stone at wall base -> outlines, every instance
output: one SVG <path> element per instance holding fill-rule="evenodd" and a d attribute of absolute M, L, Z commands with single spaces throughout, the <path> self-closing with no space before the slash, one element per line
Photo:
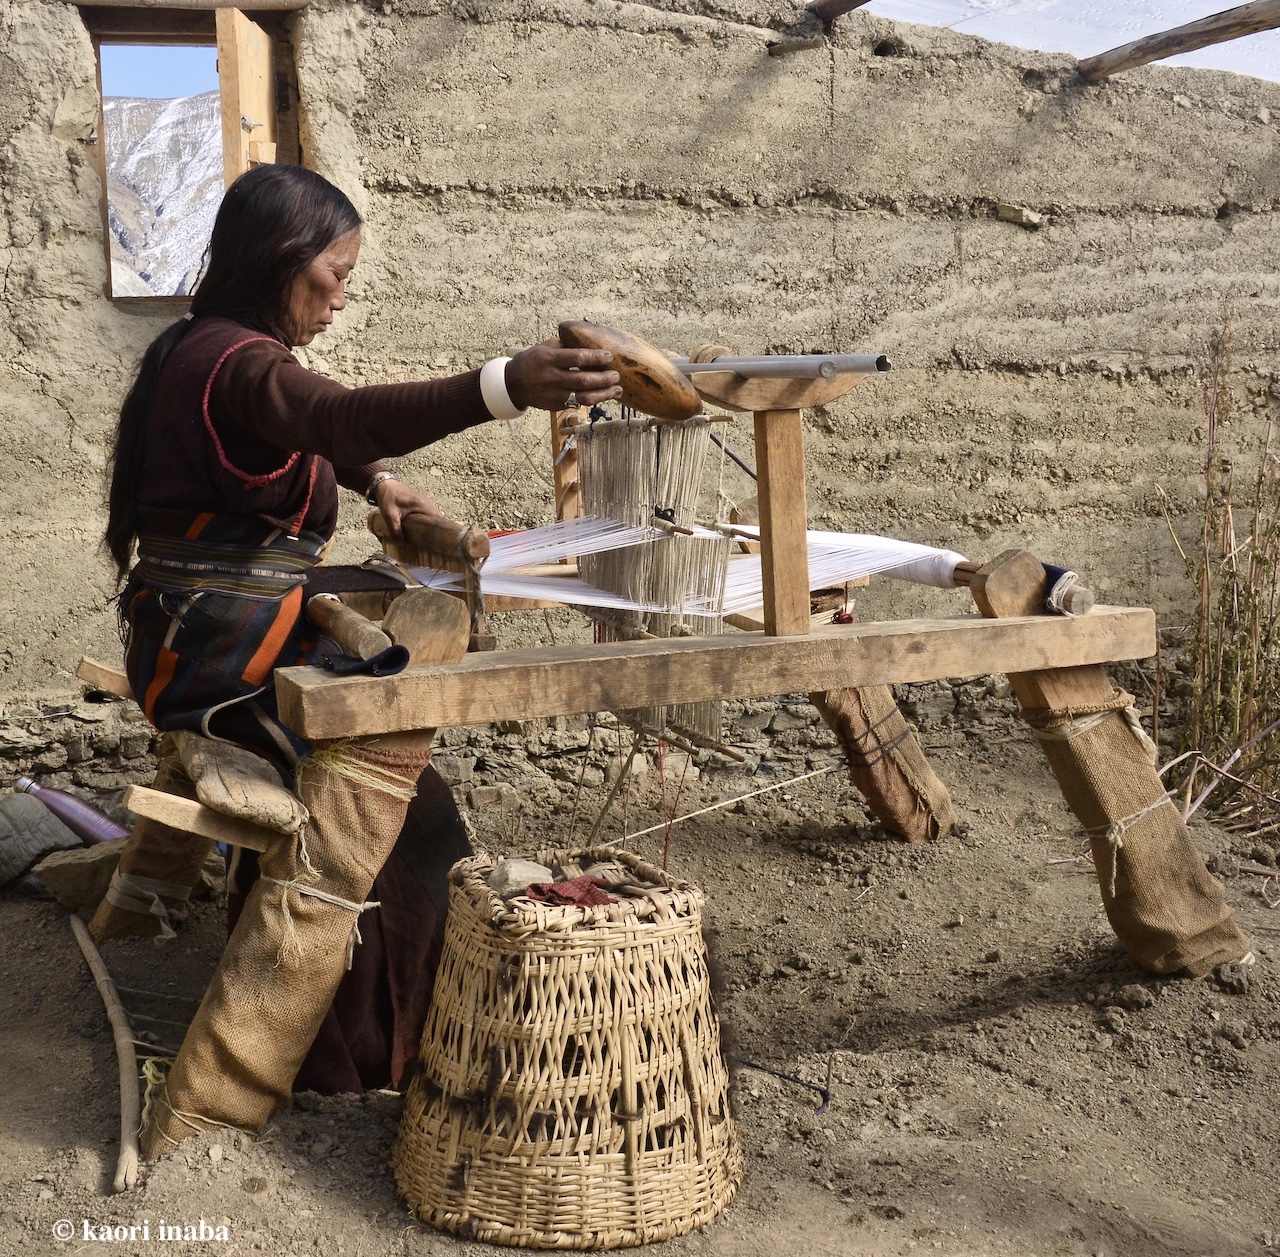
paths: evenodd
<path fill-rule="evenodd" d="M 92 913 L 104 898 L 127 838 L 120 838 L 92 846 L 53 853 L 36 865 L 33 872 L 50 893 L 66 908 L 77 913 Z"/>

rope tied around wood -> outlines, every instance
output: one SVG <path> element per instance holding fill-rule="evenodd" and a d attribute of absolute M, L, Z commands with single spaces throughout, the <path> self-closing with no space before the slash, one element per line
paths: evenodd
<path fill-rule="evenodd" d="M 161 1106 L 196 1134 L 213 1129 L 222 1129 L 238 1132 L 250 1139 L 255 1138 L 254 1133 L 240 1127 L 177 1108 L 169 1102 L 166 1089 L 170 1067 L 158 1058 L 148 1057 L 143 1060 L 142 1077 L 145 1088 L 140 1128 L 147 1128 L 154 1108 Z M 156 1123 L 151 1123 L 151 1128 L 170 1146 L 177 1147 L 182 1140 L 176 1139 Z"/>
<path fill-rule="evenodd" d="M 324 769 L 344 778 L 359 787 L 379 791 L 405 803 L 412 801 L 417 792 L 416 779 L 404 775 L 384 766 L 371 763 L 357 752 L 368 744 L 367 740 L 343 739 L 316 750 L 299 764 L 295 776 L 300 781 L 309 769 L 315 767 Z"/>
<path fill-rule="evenodd" d="M 912 730 L 904 720 L 902 729 L 887 741 L 882 740 L 878 732 L 884 725 L 901 716 L 896 706 L 863 731 L 850 730 L 843 739 L 847 753 L 852 757 L 856 754 L 861 766 L 869 768 L 875 766 L 888 757 L 889 753 L 912 737 Z"/>
<path fill-rule="evenodd" d="M 1023 709 L 1022 716 L 1041 742 L 1069 741 L 1097 727 L 1112 713 L 1119 713 L 1153 765 L 1158 762 L 1158 749 L 1143 727 L 1133 696 L 1122 689 L 1115 688 L 1111 700 L 1084 707 L 1069 707 L 1061 709 Z"/>
<path fill-rule="evenodd" d="M 1112 856 L 1107 888 L 1109 895 L 1114 899 L 1116 892 L 1116 883 L 1119 853 L 1124 847 L 1124 834 L 1142 819 L 1167 804 L 1173 806 L 1171 791 L 1150 804 L 1124 817 L 1103 825 L 1086 828 L 1085 832 L 1090 836 L 1100 835 L 1105 837 Z"/>
<path fill-rule="evenodd" d="M 364 911 L 381 906 L 381 901 L 354 902 L 295 879 L 278 879 L 264 874 L 261 879 L 281 887 L 281 908 L 285 923 L 285 939 L 278 952 L 276 968 L 283 962 L 288 945 L 292 943 L 294 949 L 301 958 L 302 952 L 298 943 L 287 894 L 291 890 L 300 895 L 310 897 L 352 912 L 356 915 L 348 939 L 346 953 L 346 970 L 351 971 L 355 947 L 363 942 L 359 927 L 359 917 Z"/>
<path fill-rule="evenodd" d="M 1022 716 L 1042 743 L 1070 742 L 1097 728 L 1113 714 L 1121 717 L 1153 766 L 1158 762 L 1158 748 L 1142 727 L 1134 696 L 1116 686 L 1109 699 L 1088 706 L 1057 709 L 1023 709 Z M 1115 897 L 1119 855 L 1124 846 L 1124 834 L 1145 817 L 1171 802 L 1171 794 L 1166 794 L 1128 815 L 1084 830 L 1091 837 L 1100 836 L 1105 838 L 1111 857 L 1106 889 L 1111 899 Z"/>
<path fill-rule="evenodd" d="M 105 899 L 114 906 L 127 911 L 156 917 L 161 928 L 154 941 L 158 944 L 177 937 L 172 925 L 169 909 L 161 897 L 187 902 L 191 893 L 192 887 L 124 872 L 117 866 L 112 876 Z"/>

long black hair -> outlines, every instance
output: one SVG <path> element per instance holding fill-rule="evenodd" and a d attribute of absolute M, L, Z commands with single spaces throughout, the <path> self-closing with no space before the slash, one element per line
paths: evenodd
<path fill-rule="evenodd" d="M 109 465 L 108 521 L 103 540 L 122 580 L 128 571 L 139 518 L 137 495 L 145 453 L 145 426 L 164 361 L 197 317 L 223 316 L 270 335 L 277 335 L 294 279 L 331 244 L 361 225 L 361 217 L 345 194 L 316 172 L 297 166 L 269 164 L 256 167 L 239 177 L 225 193 L 212 230 L 206 269 L 191 298 L 190 314 L 161 333 L 146 350 L 136 378 L 123 403 Z"/>

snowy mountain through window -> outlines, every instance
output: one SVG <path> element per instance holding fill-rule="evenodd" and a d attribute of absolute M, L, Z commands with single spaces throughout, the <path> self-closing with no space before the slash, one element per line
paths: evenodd
<path fill-rule="evenodd" d="M 220 106 L 213 49 L 175 48 L 119 49 L 123 52 L 152 54 L 154 59 L 131 57 L 127 76 L 109 62 L 108 54 L 117 50 L 103 47 L 104 133 L 113 296 L 117 297 L 187 295 L 196 282 L 224 185 Z M 177 53 L 207 54 L 212 75 L 187 72 L 176 79 L 155 68 Z M 184 83 L 203 88 L 212 77 L 214 89 L 176 96 L 158 94 Z"/>

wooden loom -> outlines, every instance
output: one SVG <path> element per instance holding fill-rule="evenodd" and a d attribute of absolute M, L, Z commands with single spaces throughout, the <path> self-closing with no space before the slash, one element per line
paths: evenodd
<path fill-rule="evenodd" d="M 680 638 L 472 653 L 454 663 L 412 668 L 391 678 L 334 677 L 312 667 L 284 668 L 276 673 L 279 708 L 284 721 L 307 739 L 319 740 L 629 708 L 999 673 L 1022 675 L 1085 669 L 1073 678 L 1074 688 L 1113 692 L 1097 664 L 1146 657 L 1155 652 L 1155 616 L 1149 609 L 1100 607 L 1083 617 L 1058 617 L 1042 612 L 1045 570 L 1030 554 L 1015 551 L 976 571 L 971 587 L 983 616 L 815 627 L 811 622 L 806 540 L 807 521 L 801 410 L 831 402 L 854 387 L 862 376 L 842 371 L 831 378 L 744 378 L 733 371 L 702 370 L 692 380 L 702 399 L 753 415 L 763 571 L 763 631 L 710 638 Z M 571 464 L 557 464 L 556 495 L 561 508 L 576 490 Z"/>
<path fill-rule="evenodd" d="M 753 415 L 758 482 L 763 588 L 763 630 L 712 637 L 686 637 L 494 651 L 484 622 L 487 611 L 556 604 L 483 597 L 477 575 L 489 549 L 483 531 L 410 516 L 401 545 L 391 542 L 378 515 L 370 523 L 391 555 L 463 572 L 471 623 L 471 651 L 455 661 L 414 666 L 392 677 L 337 676 L 310 666 L 276 670 L 280 717 L 295 731 L 314 742 L 563 715 L 867 687 L 1005 672 L 1024 703 L 1077 707 L 1108 700 L 1114 691 L 1099 664 L 1148 657 L 1155 652 L 1155 614 L 1144 608 L 1097 607 L 1084 617 L 1051 616 L 1043 610 L 1046 569 L 1027 551 L 1010 551 L 985 566 L 958 571 L 957 581 L 967 580 L 981 615 L 844 625 L 811 622 L 802 409 L 832 402 L 860 382 L 861 374 L 837 373 L 831 378 L 744 378 L 735 372 L 701 370 L 693 380 L 701 399 Z M 228 819 L 197 805 L 134 786 L 126 803 L 137 813 L 213 834 Z M 564 516 L 577 488 L 571 460 L 556 460 L 557 513 Z M 344 601 L 375 619 L 387 609 L 388 594 L 343 595 Z M 224 830 L 215 836 L 261 849 L 276 836 L 265 830 L 256 837 L 242 821 L 233 836 Z M 558 448 L 559 415 L 553 415 L 553 452 Z"/>

